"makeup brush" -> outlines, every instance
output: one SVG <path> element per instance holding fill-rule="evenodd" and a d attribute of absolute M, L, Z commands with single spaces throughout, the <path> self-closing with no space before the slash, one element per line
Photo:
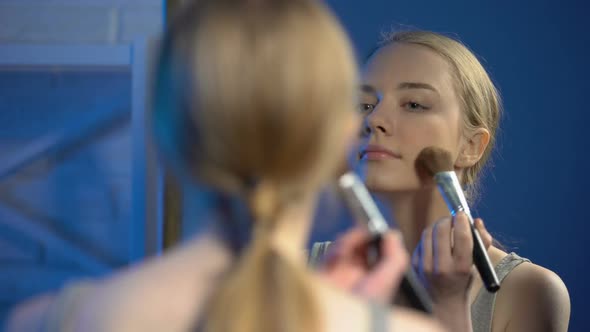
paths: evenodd
<path fill-rule="evenodd" d="M 338 182 L 341 193 L 348 206 L 352 211 L 357 221 L 362 223 L 367 229 L 371 237 L 367 250 L 367 260 L 370 266 L 376 264 L 380 258 L 381 254 L 381 243 L 382 235 L 390 229 L 379 209 L 361 179 L 355 173 L 349 172 L 341 176 Z M 432 301 L 428 293 L 420 281 L 411 266 L 406 272 L 401 282 L 400 287 L 402 293 L 404 293 L 411 306 L 426 313 L 433 313 L 433 307 Z"/>
<path fill-rule="evenodd" d="M 486 250 L 480 235 L 476 228 L 462 188 L 453 167 L 454 164 L 450 153 L 443 149 L 435 147 L 427 147 L 421 151 L 416 160 L 416 168 L 419 175 L 422 179 L 427 176 L 434 179 L 450 211 L 452 216 L 454 216 L 461 211 L 465 213 L 469 221 L 474 243 L 473 252 L 473 260 L 487 290 L 492 293 L 496 292 L 500 287 L 499 281 Z"/>

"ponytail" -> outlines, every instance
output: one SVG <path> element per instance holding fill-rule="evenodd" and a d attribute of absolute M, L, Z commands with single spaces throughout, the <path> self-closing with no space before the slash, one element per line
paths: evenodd
<path fill-rule="evenodd" d="M 306 279 L 305 270 L 285 258 L 273 248 L 271 236 L 277 221 L 277 217 L 282 210 L 283 202 L 280 193 L 269 186 L 261 184 L 255 188 L 250 195 L 250 207 L 253 217 L 251 240 L 239 257 L 234 269 L 229 272 L 212 297 L 205 321 L 205 332 L 273 332 L 320 331 L 319 315 L 310 284 Z"/>

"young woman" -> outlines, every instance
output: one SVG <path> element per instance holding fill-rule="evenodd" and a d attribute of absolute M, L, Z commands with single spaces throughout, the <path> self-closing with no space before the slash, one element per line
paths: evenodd
<path fill-rule="evenodd" d="M 467 221 L 463 214 L 451 221 L 446 205 L 434 186 L 423 184 L 416 171 L 415 159 L 423 148 L 431 146 L 443 148 L 451 154 L 455 170 L 469 196 L 474 197 L 477 193 L 478 177 L 490 156 L 499 122 L 501 107 L 500 97 L 488 74 L 470 50 L 458 41 L 436 33 L 421 31 L 409 31 L 391 34 L 383 41 L 366 63 L 362 75 L 361 111 L 364 115 L 364 143 L 359 152 L 359 162 L 366 175 L 366 184 L 372 191 L 392 207 L 392 217 L 403 233 L 407 248 L 414 251 L 413 262 L 423 276 L 436 303 L 436 314 L 454 331 L 467 330 L 482 331 L 567 331 L 570 303 L 566 287 L 556 274 L 512 253 L 507 253 L 491 245 L 487 251 L 502 281 L 500 290 L 495 296 L 483 289 L 479 276 L 472 266 L 472 240 Z M 488 243 L 492 241 L 481 220 L 476 220 L 477 225 Z"/>
<path fill-rule="evenodd" d="M 351 232 L 343 238 L 337 261 L 321 276 L 307 269 L 304 251 L 319 190 L 333 179 L 344 160 L 348 145 L 356 135 L 360 121 L 354 107 L 358 102 L 356 71 L 350 45 L 339 24 L 320 3 L 312 0 L 199 0 L 184 10 L 164 38 L 157 75 L 153 120 L 159 144 L 171 165 L 200 185 L 211 203 L 211 209 L 202 215 L 202 222 L 209 222 L 208 230 L 192 241 L 164 255 L 102 281 L 69 286 L 56 296 L 47 296 L 18 308 L 13 317 L 12 330 L 41 327 L 44 331 L 184 331 L 196 328 L 211 332 L 232 331 L 436 331 L 438 325 L 416 313 L 399 309 L 390 311 L 349 294 L 352 290 L 378 301 L 380 294 L 390 295 L 409 260 L 400 241 L 392 232 L 385 237 L 382 260 L 372 271 L 366 271 L 355 254 L 368 236 L 360 231 Z"/>

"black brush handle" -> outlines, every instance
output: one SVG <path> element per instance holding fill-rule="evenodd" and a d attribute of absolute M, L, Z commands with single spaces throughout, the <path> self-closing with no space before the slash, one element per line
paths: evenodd
<path fill-rule="evenodd" d="M 411 266 L 406 272 L 400 286 L 402 292 L 406 297 L 410 304 L 413 308 L 417 309 L 429 314 L 433 314 L 433 304 L 431 299 L 429 295 L 421 282 Z"/>
<path fill-rule="evenodd" d="M 488 255 L 480 235 L 475 226 L 473 218 L 471 214 L 459 179 L 454 171 L 444 171 L 435 174 L 434 178 L 441 194 L 445 201 L 449 210 L 454 218 L 460 212 L 464 212 L 468 219 L 471 229 L 474 246 L 473 249 L 473 260 L 487 290 L 492 293 L 496 292 L 500 287 L 499 281 Z"/>
<path fill-rule="evenodd" d="M 433 303 L 428 293 L 411 266 L 406 272 L 400 284 L 400 290 L 405 296 L 409 302 L 410 306 L 415 309 L 430 314 L 433 312 Z M 367 262 L 370 267 L 375 265 L 381 257 L 382 239 L 381 235 L 376 235 L 369 243 L 367 249 Z M 395 296 L 393 296 L 392 305 L 395 299 Z"/>
<path fill-rule="evenodd" d="M 474 263 L 482 279 L 484 285 L 488 292 L 493 293 L 497 292 L 500 288 L 500 284 L 496 273 L 485 248 L 484 244 L 478 231 L 475 227 L 471 216 L 469 216 L 470 221 L 470 225 L 474 243 L 473 254 Z"/>

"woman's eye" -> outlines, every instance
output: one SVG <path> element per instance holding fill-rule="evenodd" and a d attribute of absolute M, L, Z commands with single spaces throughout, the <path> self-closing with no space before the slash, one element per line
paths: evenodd
<path fill-rule="evenodd" d="M 412 111 L 419 111 L 428 110 L 429 108 L 424 106 L 419 103 L 415 102 L 408 102 L 403 105 L 403 107 L 406 109 Z"/>
<path fill-rule="evenodd" d="M 359 107 L 359 109 L 362 114 L 366 114 L 371 112 L 374 110 L 375 106 L 376 105 L 365 103 L 361 103 Z"/>

